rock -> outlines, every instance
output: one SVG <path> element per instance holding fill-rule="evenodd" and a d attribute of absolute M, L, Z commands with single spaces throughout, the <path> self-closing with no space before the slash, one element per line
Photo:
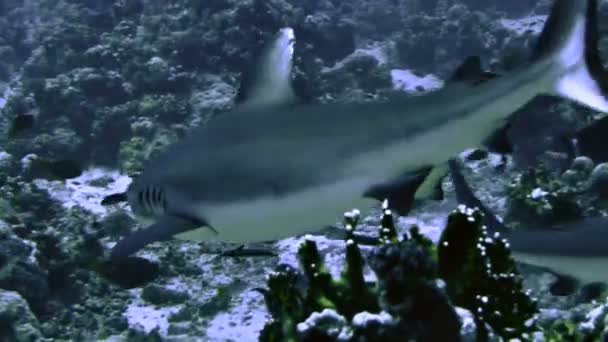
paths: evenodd
<path fill-rule="evenodd" d="M 146 286 L 143 290 L 142 295 L 142 299 L 150 303 L 158 305 L 171 305 L 175 304 L 182 303 L 189 299 L 189 296 L 187 292 L 171 289 L 154 284 Z"/>
<path fill-rule="evenodd" d="M 589 179 L 591 186 L 591 190 L 596 193 L 603 197 L 608 196 L 608 163 L 601 163 L 596 166 L 591 173 Z"/>
<path fill-rule="evenodd" d="M 0 171 L 6 171 L 11 167 L 13 160 L 13 156 L 10 154 L 4 151 L 0 151 Z"/>
<path fill-rule="evenodd" d="M 302 39 L 311 43 L 316 53 L 325 63 L 330 65 L 342 59 L 352 53 L 356 49 L 353 23 L 337 18 L 332 18 L 329 14 L 318 12 L 305 17 L 300 35 Z"/>
<path fill-rule="evenodd" d="M 474 317 L 470 311 L 456 306 L 456 312 L 460 318 L 461 322 L 461 335 L 463 342 L 475 342 L 477 337 L 477 330 L 475 322 Z"/>
<path fill-rule="evenodd" d="M 584 175 L 581 175 L 581 173 L 571 169 L 569 169 L 563 172 L 561 176 L 561 177 L 566 183 L 571 185 L 575 185 L 579 182 L 585 179 Z"/>
<path fill-rule="evenodd" d="M 587 174 L 591 172 L 592 171 L 594 167 L 594 163 L 592 159 L 588 157 L 584 156 L 581 156 L 577 157 L 573 160 L 570 168 L 573 170 L 582 172 Z"/>
<path fill-rule="evenodd" d="M 585 317 L 585 321 L 578 326 L 578 330 L 585 334 L 589 334 L 597 330 L 601 330 L 601 326 L 604 322 L 604 319 L 608 313 L 608 304 L 604 304 L 597 307 L 587 313 Z"/>
<path fill-rule="evenodd" d="M 345 318 L 332 309 L 325 309 L 321 312 L 314 312 L 303 322 L 297 324 L 297 330 L 299 335 L 302 340 L 312 340 L 313 337 L 318 339 L 321 335 L 324 339 L 337 340 L 342 331 L 345 327 L 347 323 Z"/>
<path fill-rule="evenodd" d="M 20 342 L 33 341 L 39 341 L 42 337 L 38 325 L 38 321 L 30 309 L 27 303 L 17 292 L 0 290 L 0 340 L 5 341 L 15 341 Z"/>
<path fill-rule="evenodd" d="M 397 319 L 385 311 L 378 313 L 361 312 L 355 315 L 352 320 L 352 325 L 354 329 L 354 336 L 364 340 L 383 340 L 384 335 L 390 328 L 398 326 L 398 322 Z M 348 334 L 344 332 L 340 335 L 348 337 Z"/>
<path fill-rule="evenodd" d="M 33 258 L 34 252 L 34 247 L 20 239 L 15 235 L 10 233 L 6 222 L 0 220 L 0 226 L 5 227 L 0 235 L 0 289 L 8 290 L 17 292 L 30 303 L 37 305 L 42 305 L 48 298 L 50 291 L 46 273 L 36 262 Z"/>

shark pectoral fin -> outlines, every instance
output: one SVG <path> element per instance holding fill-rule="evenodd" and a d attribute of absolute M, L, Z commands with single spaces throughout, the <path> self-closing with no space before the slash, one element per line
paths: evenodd
<path fill-rule="evenodd" d="M 189 230 L 175 234 L 175 238 L 179 240 L 198 241 L 207 241 L 214 240 L 219 234 L 218 230 L 207 224 L 202 225 L 198 225 L 195 229 Z"/>
<path fill-rule="evenodd" d="M 242 73 L 241 84 L 237 95 L 236 102 L 239 106 L 256 107 L 279 106 L 291 104 L 299 102 L 292 87 L 291 77 L 295 39 L 293 28 L 286 27 L 279 30 L 273 39 L 266 44 L 255 58 L 250 68 Z"/>
<path fill-rule="evenodd" d="M 513 147 L 508 134 L 510 129 L 512 125 L 512 121 L 508 121 L 496 130 L 486 138 L 483 142 L 484 147 L 491 152 L 502 154 L 508 154 L 513 152 Z"/>
<path fill-rule="evenodd" d="M 143 229 L 138 230 L 123 238 L 112 248 L 110 255 L 111 260 L 121 260 L 138 251 L 150 243 L 169 240 L 177 234 L 195 229 L 201 226 L 200 222 L 181 217 L 165 215 L 161 217 L 153 224 Z"/>
<path fill-rule="evenodd" d="M 443 178 L 448 174 L 448 168 L 446 164 L 442 164 L 434 167 L 421 184 L 416 191 L 414 198 L 417 200 L 426 199 L 436 200 L 439 201 L 443 199 L 444 195 L 441 186 Z"/>
<path fill-rule="evenodd" d="M 471 85 L 477 85 L 494 78 L 500 75 L 491 72 L 487 72 L 483 70 L 481 64 L 481 60 L 479 56 L 470 56 L 464 60 L 462 64 L 456 69 L 448 81 L 451 82 L 464 82 Z"/>
<path fill-rule="evenodd" d="M 424 181 L 433 168 L 432 166 L 426 166 L 414 171 L 408 172 L 397 178 L 391 181 L 374 185 L 369 188 L 364 192 L 363 196 L 376 199 L 380 201 L 388 200 L 388 208 L 395 211 L 401 215 L 406 215 L 411 208 L 414 201 L 414 197 L 417 189 Z"/>
<path fill-rule="evenodd" d="M 555 296 L 567 296 L 572 294 L 581 286 L 580 281 L 576 278 L 570 275 L 563 274 L 557 273 L 551 270 L 549 271 L 558 279 L 551 284 L 550 289 L 550 293 Z"/>

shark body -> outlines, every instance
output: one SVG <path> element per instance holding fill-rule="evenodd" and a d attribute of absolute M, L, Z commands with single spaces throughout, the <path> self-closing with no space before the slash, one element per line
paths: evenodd
<path fill-rule="evenodd" d="M 516 230 L 509 230 L 496 217 L 475 195 L 462 174 L 457 161 L 451 158 L 448 164 L 457 199 L 460 203 L 473 208 L 479 208 L 483 214 L 483 221 L 489 233 L 500 233 L 509 243 L 513 256 L 517 261 L 549 269 L 559 275 L 567 276 L 583 283 L 593 283 L 600 282 L 608 284 L 608 217 L 593 217 L 544 227 L 526 226 Z"/>
<path fill-rule="evenodd" d="M 127 192 L 128 202 L 135 213 L 152 218 L 156 222 L 122 239 L 111 251 L 112 258 L 124 258 L 152 242 L 174 238 L 200 241 L 217 240 L 241 243 L 274 240 L 318 230 L 339 220 L 342 213 L 353 208 L 366 209 L 387 198 L 392 209 L 400 213 L 407 212 L 412 199 L 401 197 L 420 185 L 433 168 L 467 148 L 480 145 L 489 135 L 501 128 L 512 113 L 540 94 L 552 94 L 571 99 L 599 111 L 608 112 L 608 86 L 597 53 L 596 0 L 557 0 L 540 39 L 534 61 L 509 74 L 487 80 L 473 86 L 457 81 L 433 93 L 376 103 L 298 103 L 290 87 L 291 58 L 293 53 L 294 33 L 288 28 L 282 30 L 261 56 L 261 66 L 251 79 L 251 87 L 245 86 L 245 100 L 234 109 L 212 120 L 146 163 L 143 173 L 134 180 Z"/>

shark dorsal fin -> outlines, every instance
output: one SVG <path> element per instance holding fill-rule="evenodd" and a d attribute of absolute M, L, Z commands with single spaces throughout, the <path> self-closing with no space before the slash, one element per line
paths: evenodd
<path fill-rule="evenodd" d="M 298 101 L 292 86 L 292 71 L 295 37 L 293 29 L 289 27 L 281 28 L 275 35 L 274 38 L 265 45 L 255 59 L 248 71 L 242 73 L 241 85 L 235 102 L 240 106 L 255 107 L 280 106 L 294 103 Z"/>
<path fill-rule="evenodd" d="M 450 82 L 463 82 L 470 83 L 474 85 L 482 83 L 499 75 L 489 72 L 487 72 L 482 69 L 481 60 L 479 56 L 470 56 L 464 60 L 462 64 L 456 69 L 449 79 Z"/>

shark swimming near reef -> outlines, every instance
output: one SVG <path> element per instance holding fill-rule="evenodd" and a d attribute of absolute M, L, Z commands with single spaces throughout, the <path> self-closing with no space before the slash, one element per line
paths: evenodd
<path fill-rule="evenodd" d="M 418 96 L 398 97 L 375 103 L 312 103 L 299 100 L 290 86 L 295 37 L 293 29 L 283 28 L 261 53 L 256 69 L 242 82 L 240 102 L 232 110 L 191 131 L 188 136 L 145 163 L 143 172 L 132 182 L 125 195 L 134 213 L 154 220 L 148 227 L 135 231 L 118 242 L 111 251 L 111 259 L 125 258 L 150 243 L 174 238 L 198 241 L 218 240 L 240 243 L 275 240 L 319 230 L 338 221 L 342 213 L 353 208 L 367 209 L 388 198 L 392 210 L 404 215 L 412 204 L 412 194 L 440 166 L 453 156 L 468 148 L 478 146 L 490 135 L 504 126 L 512 113 L 540 94 L 556 95 L 601 112 L 608 112 L 608 75 L 602 66 L 598 53 L 597 0 L 556 0 L 530 63 L 499 77 L 486 76 L 479 82 L 468 82 L 466 75 L 460 74 L 442 89 Z"/>
<path fill-rule="evenodd" d="M 572 278 L 581 283 L 608 283 L 608 217 L 591 217 L 543 227 L 524 225 L 516 230 L 507 229 L 491 210 L 478 199 L 464 178 L 457 160 L 451 159 L 448 163 L 451 177 L 458 202 L 472 208 L 477 208 L 483 213 L 483 223 L 490 234 L 500 233 L 508 242 L 513 256 L 517 261 L 549 269 L 558 275 Z"/>

